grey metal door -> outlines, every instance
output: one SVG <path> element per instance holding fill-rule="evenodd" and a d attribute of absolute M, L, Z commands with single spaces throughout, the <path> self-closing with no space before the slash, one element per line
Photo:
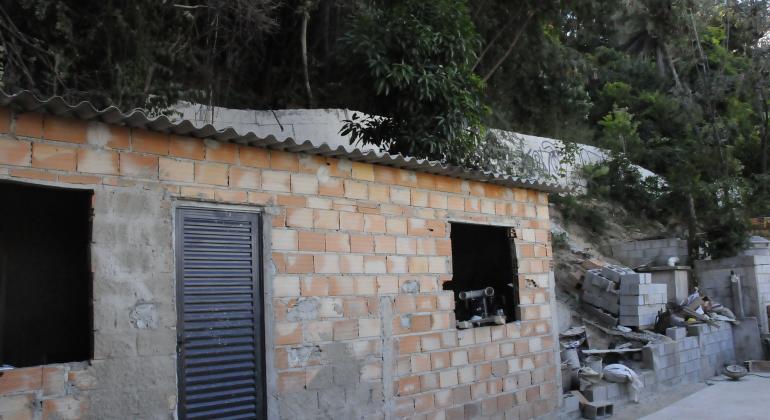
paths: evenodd
<path fill-rule="evenodd" d="M 261 253 L 261 216 L 256 213 L 235 212 L 197 208 L 178 208 L 176 221 L 178 344 L 179 417 L 183 419 L 204 418 L 265 418 L 264 346 Z"/>

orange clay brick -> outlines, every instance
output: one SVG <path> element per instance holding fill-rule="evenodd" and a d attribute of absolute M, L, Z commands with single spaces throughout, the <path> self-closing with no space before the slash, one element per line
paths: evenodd
<path fill-rule="evenodd" d="M 369 253 L 374 252 L 374 241 L 372 236 L 364 235 L 350 235 L 350 248 L 351 252 L 358 253 Z"/>
<path fill-rule="evenodd" d="M 397 184 L 398 180 L 398 170 L 390 167 L 376 165 L 378 166 L 374 166 L 374 180 L 378 183 L 388 185 L 392 185 Z"/>
<path fill-rule="evenodd" d="M 326 161 L 325 157 L 313 155 L 306 155 L 302 154 L 298 156 L 299 167 L 299 171 L 303 173 L 307 173 L 317 175 L 320 168 L 322 167 L 326 168 Z"/>
<path fill-rule="evenodd" d="M 307 198 L 303 196 L 289 195 L 277 195 L 277 203 L 279 206 L 294 207 L 307 207 Z"/>
<path fill-rule="evenodd" d="M 224 190 L 217 189 L 215 192 L 215 199 L 218 201 L 234 203 L 243 203 L 248 201 L 247 192 L 243 191 L 238 191 Z"/>
<path fill-rule="evenodd" d="M 203 160 L 205 156 L 205 147 L 202 139 L 172 135 L 170 135 L 169 142 L 168 154 L 172 156 L 197 160 Z"/>
<path fill-rule="evenodd" d="M 250 203 L 262 205 L 271 205 L 274 203 L 274 199 L 273 195 L 267 193 L 248 191 L 248 200 Z"/>
<path fill-rule="evenodd" d="M 336 178 L 329 178 L 325 180 L 319 180 L 319 194 L 323 196 L 327 196 L 342 197 L 345 191 L 344 188 L 343 180 Z"/>
<path fill-rule="evenodd" d="M 314 271 L 313 260 L 313 256 L 306 254 L 289 254 L 285 256 L 286 266 L 286 273 L 292 274 L 305 273 L 311 273 Z"/>
<path fill-rule="evenodd" d="M 196 162 L 195 165 L 195 182 L 198 183 L 214 185 L 227 186 L 228 184 L 228 166 L 224 164 Z"/>
<path fill-rule="evenodd" d="M 364 231 L 371 233 L 386 233 L 386 218 L 383 216 L 371 214 L 364 214 Z"/>
<path fill-rule="evenodd" d="M 352 178 L 360 180 L 369 181 L 374 181 L 374 166 L 368 163 L 352 162 L 352 169 L 351 174 Z"/>
<path fill-rule="evenodd" d="M 291 189 L 292 193 L 299 194 L 304 194 L 317 195 L 319 187 L 317 177 L 314 175 L 294 173 L 291 176 Z"/>
<path fill-rule="evenodd" d="M 32 147 L 32 166 L 39 168 L 71 171 L 75 171 L 76 165 L 76 149 L 71 147 L 63 146 L 57 146 L 41 143 L 35 143 Z"/>
<path fill-rule="evenodd" d="M 369 200 L 372 201 L 382 203 L 389 203 L 389 187 L 385 185 L 375 184 L 370 184 L 368 187 Z"/>
<path fill-rule="evenodd" d="M 403 377 L 398 380 L 398 395 L 409 395 L 414 394 L 419 392 L 420 390 L 419 376 L 415 376 Z"/>
<path fill-rule="evenodd" d="M 368 187 L 366 183 L 352 180 L 344 180 L 344 186 L 345 192 L 344 196 L 351 199 L 364 200 L 368 199 Z"/>
<path fill-rule="evenodd" d="M 77 172 L 88 173 L 115 175 L 118 173 L 118 155 L 116 152 L 100 150 L 86 149 L 80 149 L 77 153 Z"/>
<path fill-rule="evenodd" d="M 325 238 L 326 242 L 326 251 L 331 252 L 350 252 L 350 238 L 348 234 L 344 233 L 328 233 Z"/>
<path fill-rule="evenodd" d="M 403 336 L 398 338 L 398 350 L 400 354 L 417 353 L 421 351 L 421 347 L 420 336 Z"/>
<path fill-rule="evenodd" d="M 0 378 L 0 395 L 19 392 L 25 392 L 34 391 L 42 389 L 42 367 L 30 367 L 26 368 L 15 369 L 5 372 Z"/>
<path fill-rule="evenodd" d="M 31 143 L 27 141 L 23 141 L 0 138 L 0 164 L 4 164 L 18 166 L 30 166 L 31 154 Z"/>
<path fill-rule="evenodd" d="M 241 145 L 239 148 L 240 161 L 241 165 L 258 168 L 270 168 L 270 152 L 266 149 L 250 146 Z"/>
<path fill-rule="evenodd" d="M 364 230 L 364 214 L 343 212 L 340 218 L 340 229 L 343 230 L 355 231 L 360 232 Z"/>
<path fill-rule="evenodd" d="M 391 254 L 396 252 L 396 241 L 395 237 L 389 236 L 375 236 L 375 253 L 384 253 Z"/>
<path fill-rule="evenodd" d="M 57 179 L 57 175 L 53 173 L 47 172 L 42 170 L 26 169 L 11 169 L 8 174 L 13 177 L 22 178 L 42 180 L 49 181 L 54 181 Z"/>
<path fill-rule="evenodd" d="M 190 161 L 185 161 L 167 158 L 159 158 L 159 179 L 164 180 L 183 182 L 194 182 L 194 164 Z"/>
<path fill-rule="evenodd" d="M 317 252 L 322 252 L 326 250 L 325 245 L 325 235 L 322 233 L 303 231 L 298 231 L 298 239 L 299 243 L 298 248 L 300 251 Z"/>
<path fill-rule="evenodd" d="M 302 296 L 329 296 L 329 278 L 321 276 L 309 276 L 301 279 L 300 283 L 301 293 Z"/>
<path fill-rule="evenodd" d="M 158 168 L 159 164 L 158 157 L 154 156 L 148 156 L 127 152 L 122 152 L 120 155 L 119 168 L 121 176 L 122 175 L 141 178 L 148 178 L 153 179 L 158 177 Z"/>
<path fill-rule="evenodd" d="M 132 129 L 132 151 L 139 152 L 163 155 L 168 155 L 169 153 L 170 136 L 168 134 L 155 132 L 139 129 Z"/>
<path fill-rule="evenodd" d="M 340 256 L 340 272 L 346 274 L 364 273 L 363 259 L 363 256 L 359 255 L 346 255 L 344 254 Z"/>
<path fill-rule="evenodd" d="M 205 159 L 208 161 L 234 164 L 238 162 L 238 145 L 219 141 L 211 139 L 207 139 L 203 141 L 205 148 Z"/>
<path fill-rule="evenodd" d="M 286 223 L 288 227 L 311 228 L 313 227 L 313 209 L 297 208 L 288 208 L 286 211 L 287 216 Z"/>
<path fill-rule="evenodd" d="M 86 142 L 87 123 L 85 121 L 49 115 L 44 116 L 44 138 L 50 140 L 78 143 L 82 144 Z"/>
<path fill-rule="evenodd" d="M 290 181 L 290 173 L 281 171 L 272 171 L 266 170 L 262 172 L 262 189 L 269 191 L 286 192 L 291 192 Z"/>
<path fill-rule="evenodd" d="M 270 166 L 272 169 L 288 171 L 295 172 L 299 169 L 298 157 L 296 153 L 285 152 L 281 151 L 272 150 L 270 153 Z"/>
<path fill-rule="evenodd" d="M 43 116 L 39 113 L 29 112 L 31 113 L 22 113 L 16 115 L 15 130 L 15 135 L 20 136 L 43 138 Z"/>
<path fill-rule="evenodd" d="M 116 149 L 126 150 L 130 148 L 130 129 L 126 127 L 105 124 L 100 122 L 91 122 L 88 127 L 86 134 L 86 142 L 91 145 Z"/>
<path fill-rule="evenodd" d="M 298 249 L 298 236 L 297 231 L 284 229 L 274 229 L 272 232 L 271 243 L 272 241 L 272 249 L 277 250 L 287 250 L 294 251 Z"/>
<path fill-rule="evenodd" d="M 340 228 L 340 216 L 339 212 L 332 210 L 314 210 L 313 223 L 313 227 L 317 229 L 331 229 L 336 230 Z"/>
<path fill-rule="evenodd" d="M 443 176 L 436 176 L 435 178 L 436 186 L 436 190 L 440 191 L 452 193 L 462 193 L 462 182 L 460 179 Z"/>
<path fill-rule="evenodd" d="M 180 192 L 183 197 L 201 199 L 215 200 L 215 190 L 210 188 L 195 187 L 189 186 L 182 186 Z"/>
<path fill-rule="evenodd" d="M 411 205 L 415 207 L 428 207 L 428 193 L 423 191 L 411 190 Z"/>
<path fill-rule="evenodd" d="M 64 183 L 77 184 L 82 184 L 95 185 L 101 183 L 101 178 L 95 176 L 75 175 L 59 175 L 59 181 Z"/>
<path fill-rule="evenodd" d="M 261 182 L 260 171 L 256 170 L 232 166 L 234 167 L 230 167 L 229 176 L 229 185 L 234 188 L 257 189 L 261 189 Z"/>

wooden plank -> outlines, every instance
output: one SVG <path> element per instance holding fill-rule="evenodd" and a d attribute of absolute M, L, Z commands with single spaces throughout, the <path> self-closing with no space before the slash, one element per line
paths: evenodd
<path fill-rule="evenodd" d="M 598 349 L 580 350 L 585 354 L 597 354 L 618 353 L 622 353 L 635 352 L 642 351 L 642 348 L 625 348 L 621 349 L 606 349 L 604 350 Z"/>

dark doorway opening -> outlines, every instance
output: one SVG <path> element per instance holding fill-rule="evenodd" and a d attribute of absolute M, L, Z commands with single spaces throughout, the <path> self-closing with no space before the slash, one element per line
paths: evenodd
<path fill-rule="evenodd" d="M 455 291 L 455 313 L 459 328 L 463 326 L 462 322 L 478 318 L 485 309 L 489 315 L 505 315 L 504 320 L 498 318 L 496 323 L 514 321 L 518 302 L 517 263 L 513 236 L 510 228 L 505 227 L 457 223 L 451 223 L 451 237 L 453 277 L 451 281 L 444 284 L 444 289 Z M 478 297 L 472 297 L 475 291 Z M 478 322 L 472 326 L 479 326 Z"/>
<path fill-rule="evenodd" d="M 91 219 L 92 191 L 62 189 L 7 182 L 0 182 L 0 296 L 0 363 L 18 367 L 89 360 L 92 355 L 92 299 L 90 263 Z"/>

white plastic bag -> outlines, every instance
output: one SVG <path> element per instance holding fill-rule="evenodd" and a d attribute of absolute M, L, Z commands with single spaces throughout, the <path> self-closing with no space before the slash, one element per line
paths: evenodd
<path fill-rule="evenodd" d="M 637 374 L 633 370 L 622 364 L 610 364 L 603 368 L 603 375 L 605 380 L 618 383 L 628 383 L 629 387 L 629 393 L 634 402 L 639 402 L 639 391 L 643 388 L 643 384 Z"/>

